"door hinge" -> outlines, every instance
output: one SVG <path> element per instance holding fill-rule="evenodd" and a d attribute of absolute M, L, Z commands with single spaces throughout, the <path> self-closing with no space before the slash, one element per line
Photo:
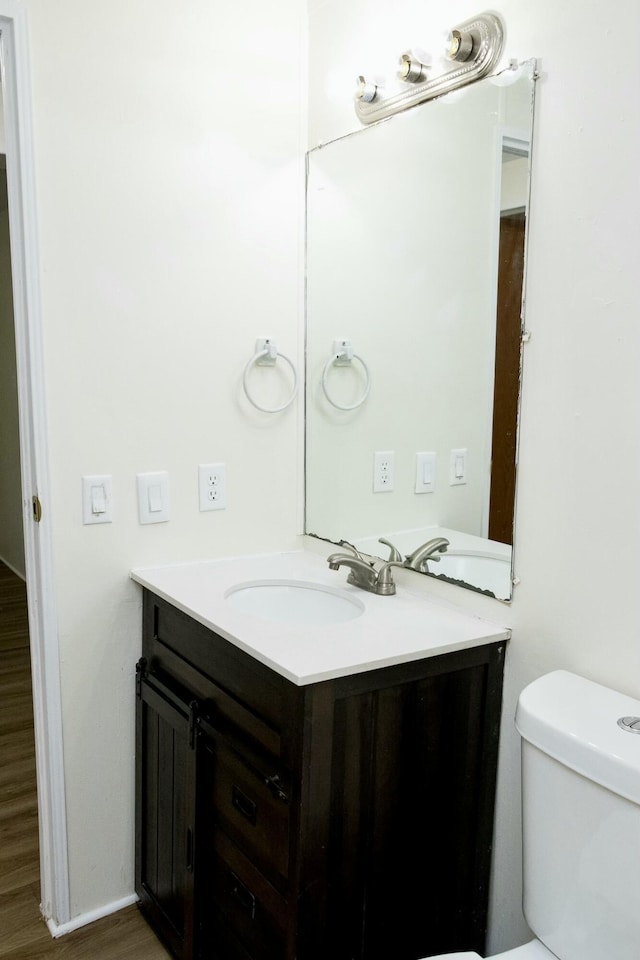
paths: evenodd
<path fill-rule="evenodd" d="M 32 498 L 32 504 L 33 518 L 36 523 L 40 522 L 42 518 L 42 506 L 38 496 L 34 495 Z"/>

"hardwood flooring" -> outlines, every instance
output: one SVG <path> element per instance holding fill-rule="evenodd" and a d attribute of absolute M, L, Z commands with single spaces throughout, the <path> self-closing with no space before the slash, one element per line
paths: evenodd
<path fill-rule="evenodd" d="M 37 807 L 29 642 L 25 585 L 12 571 L 0 562 L 0 960 L 155 960 L 167 960 L 169 955 L 135 906 L 103 919 L 54 941 L 39 913 L 39 863 Z"/>

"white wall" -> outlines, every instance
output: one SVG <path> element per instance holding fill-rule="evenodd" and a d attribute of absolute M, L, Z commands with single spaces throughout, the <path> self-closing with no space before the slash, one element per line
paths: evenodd
<path fill-rule="evenodd" d="M 637 92 L 640 84 L 640 60 L 619 54 L 620 25 L 632 36 L 638 33 L 640 10 L 634 0 L 621 0 L 608 7 L 599 3 L 505 0 L 498 7 L 507 24 L 506 56 L 539 59 L 528 261 L 527 326 L 533 334 L 525 355 L 516 528 L 516 573 L 520 579 L 510 608 L 451 587 L 437 592 L 514 626 L 508 661 L 498 803 L 490 947 L 492 952 L 516 945 L 528 937 L 520 909 L 519 755 L 511 720 L 518 691 L 532 678 L 553 668 L 567 668 L 640 697 L 640 515 L 639 511 L 640 339 L 637 252 L 640 247 L 637 178 L 640 138 Z M 357 129 L 351 99 L 355 77 L 412 45 L 429 46 L 429 26 L 460 21 L 483 8 L 466 2 L 410 0 L 310 0 L 310 146 Z"/>
<path fill-rule="evenodd" d="M 140 647 L 140 595 L 127 573 L 135 565 L 289 546 L 298 530 L 301 481 L 299 407 L 271 417 L 256 412 L 240 394 L 241 373 L 259 335 L 272 335 L 284 352 L 301 362 L 303 163 L 302 10 L 295 0 L 230 4 L 200 0 L 178 5 L 161 0 L 111 0 L 107 2 L 24 0 L 30 16 L 36 170 L 51 463 L 51 488 L 58 600 L 72 915 L 103 906 L 133 891 L 133 768 L 134 668 Z M 167 524 L 140 526 L 137 519 L 135 473 L 163 469 L 170 474 L 171 518 Z M 113 474 L 115 519 L 111 525 L 81 525 L 81 474 Z M 214 461 L 228 464 L 228 507 L 225 512 L 198 513 L 197 464 Z"/>

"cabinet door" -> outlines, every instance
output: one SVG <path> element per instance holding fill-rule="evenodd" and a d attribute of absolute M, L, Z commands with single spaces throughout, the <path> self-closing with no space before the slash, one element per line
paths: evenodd
<path fill-rule="evenodd" d="M 143 666 L 138 665 L 136 732 L 136 888 L 144 910 L 175 956 L 181 960 L 190 960 L 193 952 L 194 920 L 194 881 L 196 756 L 194 732 L 195 711 L 154 678 L 145 675 Z"/>
<path fill-rule="evenodd" d="M 501 662 L 469 664 L 459 659 L 456 667 L 439 674 L 345 698 L 336 702 L 330 779 L 332 817 L 329 850 L 329 934 L 332 960 L 407 960 L 455 951 L 484 951 L 500 699 Z"/>

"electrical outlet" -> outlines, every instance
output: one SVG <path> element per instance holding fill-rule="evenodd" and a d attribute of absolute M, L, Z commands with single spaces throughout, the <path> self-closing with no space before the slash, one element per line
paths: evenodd
<path fill-rule="evenodd" d="M 394 451 L 374 452 L 373 493 L 387 492 L 392 491 L 394 487 Z"/>
<path fill-rule="evenodd" d="M 199 465 L 198 470 L 199 506 L 200 512 L 225 509 L 226 505 L 226 466 L 223 462 L 214 464 Z"/>

